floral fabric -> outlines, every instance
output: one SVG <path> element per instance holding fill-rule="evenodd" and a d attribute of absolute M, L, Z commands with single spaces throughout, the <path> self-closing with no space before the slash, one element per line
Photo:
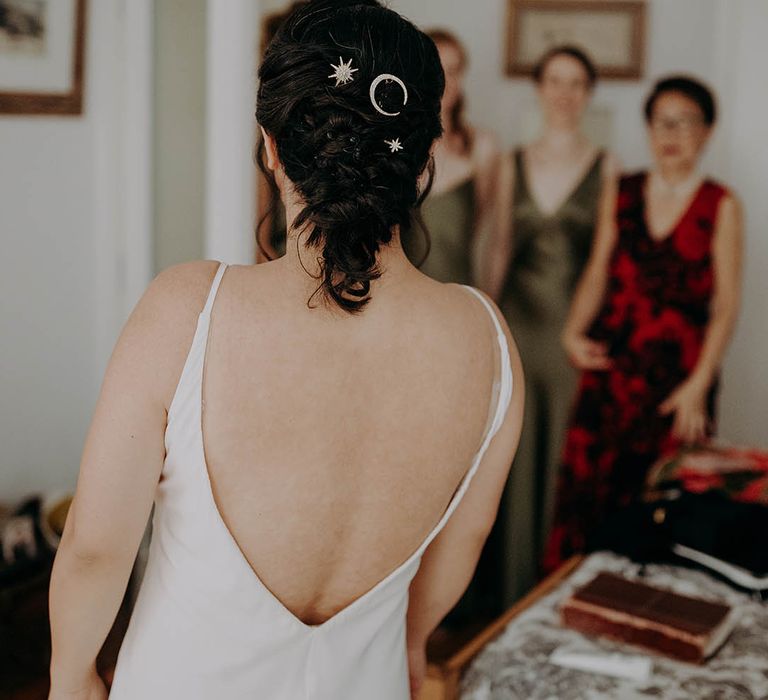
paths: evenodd
<path fill-rule="evenodd" d="M 671 434 L 673 416 L 660 416 L 658 406 L 690 375 L 698 360 L 710 314 L 710 303 L 714 287 L 712 244 L 718 206 L 727 190 L 710 179 L 704 181 L 676 225 L 661 239 L 654 238 L 647 229 L 644 194 L 646 172 L 621 178 L 617 204 L 617 241 L 610 265 L 609 281 L 605 301 L 588 335 L 607 344 L 612 366 L 608 371 L 587 371 L 582 374 L 565 441 L 563 460 L 559 475 L 554 525 L 544 554 L 544 571 L 552 571 L 571 555 L 584 550 L 588 535 L 613 510 L 626 505 L 641 495 L 649 469 L 660 456 L 681 447 Z M 709 435 L 714 431 L 716 380 L 708 393 Z"/>
<path fill-rule="evenodd" d="M 649 473 L 647 487 L 649 492 L 659 491 L 671 487 L 676 487 L 691 493 L 703 493 L 711 491 L 721 491 L 733 500 L 750 503 L 758 503 L 768 506 L 768 452 L 755 449 L 711 444 L 689 448 L 682 448 L 660 459 Z"/>

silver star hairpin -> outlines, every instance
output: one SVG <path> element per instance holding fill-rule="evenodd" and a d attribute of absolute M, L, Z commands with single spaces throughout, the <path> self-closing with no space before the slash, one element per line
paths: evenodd
<path fill-rule="evenodd" d="M 336 81 L 335 87 L 340 85 L 344 85 L 353 80 L 352 73 L 357 72 L 357 69 L 351 67 L 352 59 L 345 63 L 341 57 L 339 57 L 339 65 L 330 64 L 334 71 L 328 78 L 334 78 Z"/>
<path fill-rule="evenodd" d="M 395 153 L 395 152 L 403 150 L 403 147 L 399 139 L 400 138 L 396 138 L 391 140 L 385 140 L 385 143 L 390 147 L 391 153 Z"/>

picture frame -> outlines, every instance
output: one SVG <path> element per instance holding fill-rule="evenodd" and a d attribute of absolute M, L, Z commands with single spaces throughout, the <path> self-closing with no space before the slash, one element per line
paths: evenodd
<path fill-rule="evenodd" d="M 86 0 L 0 0 L 0 114 L 29 115 L 82 115 L 83 101 L 84 59 L 86 20 Z"/>
<path fill-rule="evenodd" d="M 557 45 L 574 45 L 584 50 L 594 62 L 600 78 L 618 80 L 639 80 L 643 77 L 645 57 L 646 0 L 508 0 L 508 30 L 506 46 L 505 67 L 507 75 L 515 77 L 531 76 L 540 57 L 549 49 Z"/>

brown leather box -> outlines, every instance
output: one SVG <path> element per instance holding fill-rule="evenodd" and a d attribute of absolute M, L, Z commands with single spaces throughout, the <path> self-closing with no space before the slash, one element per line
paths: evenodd
<path fill-rule="evenodd" d="M 602 572 L 572 595 L 561 607 L 561 616 L 564 624 L 586 634 L 604 636 L 657 652 L 680 660 L 701 663 L 723 643 L 734 627 L 735 612 L 727 605 L 682 595 L 639 582 L 629 580 L 612 573 Z"/>

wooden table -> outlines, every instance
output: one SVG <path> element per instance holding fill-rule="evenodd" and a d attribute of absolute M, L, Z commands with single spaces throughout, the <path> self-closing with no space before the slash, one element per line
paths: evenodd
<path fill-rule="evenodd" d="M 531 606 L 569 576 L 582 560 L 583 556 L 576 556 L 566 562 L 496 620 L 485 628 L 446 660 L 438 665 L 428 664 L 427 676 L 418 700 L 458 700 L 459 694 L 461 675 L 473 658 L 491 641 L 500 634 L 511 621 L 524 610 Z"/>

